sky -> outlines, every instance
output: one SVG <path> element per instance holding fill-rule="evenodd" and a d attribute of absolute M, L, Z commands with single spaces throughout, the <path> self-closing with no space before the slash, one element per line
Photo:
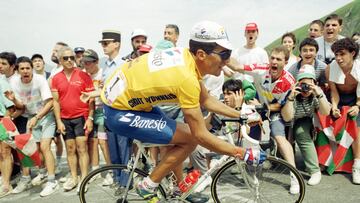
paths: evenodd
<path fill-rule="evenodd" d="M 260 47 L 264 47 L 286 32 L 293 30 L 316 19 L 320 18 L 349 3 L 352 0 L 304 0 L 300 1 L 282 0 L 104 0 L 98 1 L 92 0 L 3 0 L 0 3 L 0 11 L 1 15 L 0 22 L 0 51 L 13 51 L 18 56 L 30 56 L 35 53 L 41 53 L 48 64 L 54 65 L 50 60 L 51 51 L 55 43 L 59 41 L 65 42 L 73 48 L 80 46 L 93 49 L 98 52 L 99 56 L 103 56 L 102 48 L 98 42 L 101 38 L 101 30 L 114 29 L 122 32 L 122 41 L 120 55 L 124 56 L 132 51 L 130 39 L 131 31 L 137 28 L 143 28 L 148 35 L 148 44 L 154 45 L 163 38 L 163 32 L 166 24 L 177 24 L 180 29 L 179 46 L 187 47 L 191 29 L 194 24 L 203 20 L 209 20 L 217 22 L 226 28 L 230 41 L 235 48 L 245 44 L 244 29 L 247 22 L 257 22 L 259 29 L 259 37 L 257 43 Z"/>

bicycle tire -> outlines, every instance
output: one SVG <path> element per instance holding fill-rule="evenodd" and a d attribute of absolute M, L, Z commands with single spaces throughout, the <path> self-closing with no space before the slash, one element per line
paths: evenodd
<path fill-rule="evenodd" d="M 238 165 L 235 160 L 230 161 L 218 170 L 213 179 L 211 186 L 211 194 L 212 198 L 215 203 L 226 202 L 282 202 L 286 203 L 293 202 L 299 203 L 303 201 L 305 194 L 305 182 L 298 170 L 287 162 L 277 157 L 269 156 L 261 167 L 247 166 L 243 161 L 240 165 L 246 168 L 246 177 L 241 174 L 231 174 L 231 170 Z M 292 172 L 296 178 L 299 184 L 300 190 L 299 194 L 293 195 L 289 193 L 290 183 L 290 172 Z M 256 174 L 257 178 L 253 178 L 254 176 L 248 174 Z M 257 182 L 260 186 L 256 187 L 254 182 Z M 247 171 L 257 171 L 255 173 Z"/>
<path fill-rule="evenodd" d="M 108 172 L 115 170 L 119 170 L 123 171 L 130 173 L 130 169 L 125 165 L 115 164 L 107 165 L 99 168 L 89 173 L 84 179 L 81 183 L 79 190 L 79 198 L 81 203 L 102 202 L 116 202 L 121 199 L 122 199 L 122 195 L 115 195 L 115 189 L 108 187 L 102 186 L 102 180 L 98 179 L 92 180 L 93 178 Z M 138 201 L 144 200 L 140 196 L 139 197 L 133 187 L 128 193 L 127 202 Z M 148 173 L 140 169 L 136 168 L 134 172 L 133 181 L 133 186 L 138 181 L 134 180 L 137 177 L 141 178 L 148 176 Z M 159 184 L 158 191 L 158 196 L 166 199 L 166 194 L 162 186 Z"/>

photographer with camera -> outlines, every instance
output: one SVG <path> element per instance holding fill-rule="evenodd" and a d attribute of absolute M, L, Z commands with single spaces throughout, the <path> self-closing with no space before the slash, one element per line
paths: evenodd
<path fill-rule="evenodd" d="M 316 185 L 320 183 L 321 177 L 321 173 L 314 143 L 312 139 L 313 119 L 313 114 L 317 111 L 324 115 L 329 115 L 331 108 L 330 104 L 327 100 L 321 88 L 316 85 L 316 78 L 314 66 L 307 64 L 301 67 L 297 75 L 297 83 L 293 85 L 292 89 L 287 98 L 287 101 L 281 111 L 284 121 L 293 121 L 293 135 L 299 147 L 303 157 L 307 171 L 311 174 L 311 178 L 307 181 L 309 185 Z"/>

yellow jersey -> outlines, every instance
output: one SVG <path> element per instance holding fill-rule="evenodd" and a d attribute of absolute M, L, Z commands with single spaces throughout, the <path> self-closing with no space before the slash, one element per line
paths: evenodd
<path fill-rule="evenodd" d="M 116 69 L 106 81 L 101 93 L 101 98 L 104 104 L 116 109 L 122 110 L 151 111 L 152 107 L 159 103 L 179 103 L 181 108 L 193 108 L 199 106 L 200 92 L 200 84 L 201 76 L 197 68 L 194 58 L 188 49 L 180 48 L 171 48 L 166 50 L 150 52 L 127 63 Z"/>

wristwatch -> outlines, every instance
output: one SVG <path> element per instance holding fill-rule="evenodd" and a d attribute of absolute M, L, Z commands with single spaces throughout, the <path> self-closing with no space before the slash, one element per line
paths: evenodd
<path fill-rule="evenodd" d="M 240 111 L 241 111 L 242 107 L 235 107 L 235 110 Z"/>

